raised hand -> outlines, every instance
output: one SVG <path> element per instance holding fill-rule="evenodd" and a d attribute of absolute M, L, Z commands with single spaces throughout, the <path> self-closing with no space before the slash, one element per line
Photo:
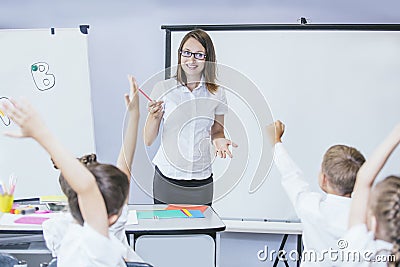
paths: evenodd
<path fill-rule="evenodd" d="M 128 75 L 128 78 L 130 86 L 130 94 L 126 94 L 124 95 L 126 106 L 129 112 L 130 111 L 139 111 L 139 105 L 138 86 L 136 80 L 132 75 Z"/>
<path fill-rule="evenodd" d="M 281 142 L 281 139 L 285 131 L 285 124 L 279 120 L 278 120 L 273 123 L 274 124 L 269 124 L 266 128 L 267 134 L 270 140 L 273 145 L 277 143 Z"/>
<path fill-rule="evenodd" d="M 124 135 L 123 143 L 117 160 L 117 167 L 126 174 L 129 182 L 130 182 L 131 172 L 131 167 L 133 160 L 136 147 L 138 127 L 139 117 L 139 101 L 138 90 L 139 88 L 135 79 L 132 75 L 128 75 L 128 78 L 130 86 L 130 95 L 124 94 L 125 102 L 128 112 L 128 118 Z"/>
<path fill-rule="evenodd" d="M 4 102 L 1 103 L 1 107 L 5 112 L 20 128 L 20 132 L 6 132 L 5 135 L 16 138 L 31 137 L 37 139 L 42 134 L 48 131 L 40 115 L 31 105 L 27 100 L 23 99 L 19 101 L 10 98 L 12 104 Z"/>

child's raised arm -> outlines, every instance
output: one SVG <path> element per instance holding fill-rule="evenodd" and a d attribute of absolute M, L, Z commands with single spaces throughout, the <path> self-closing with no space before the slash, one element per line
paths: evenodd
<path fill-rule="evenodd" d="M 2 107 L 10 118 L 21 128 L 21 133 L 7 133 L 6 135 L 13 137 L 30 137 L 37 141 L 51 156 L 55 164 L 59 168 L 70 185 L 77 194 L 80 208 L 83 218 L 91 227 L 104 236 L 108 236 L 108 218 L 105 204 L 102 196 L 94 177 L 89 170 L 80 163 L 53 135 L 45 125 L 37 111 L 26 101 L 18 101 L 12 100 L 13 105 L 3 103 Z"/>
<path fill-rule="evenodd" d="M 125 100 L 127 108 L 128 115 L 128 121 L 125 132 L 123 142 L 118 158 L 117 163 L 117 167 L 127 175 L 128 181 L 130 183 L 131 171 L 131 167 L 133 160 L 134 154 L 136 147 L 138 129 L 139 115 L 139 107 L 138 86 L 134 77 L 130 75 L 128 77 L 130 84 L 130 97 L 127 93 L 125 96 Z"/>
<path fill-rule="evenodd" d="M 309 205 L 310 201 L 309 198 L 314 196 L 309 194 L 311 192 L 309 183 L 305 179 L 302 171 L 292 159 L 289 155 L 282 143 L 282 137 L 285 131 L 285 124 L 278 120 L 272 124 L 268 125 L 266 129 L 268 137 L 269 137 L 271 144 L 275 146 L 274 159 L 275 164 L 281 176 L 281 183 L 295 209 L 298 216 L 302 216 L 303 207 Z"/>
<path fill-rule="evenodd" d="M 369 159 L 367 159 L 358 172 L 353 193 L 350 215 L 349 228 L 358 224 L 365 224 L 367 219 L 367 211 L 368 207 L 367 205 L 371 189 L 375 179 L 385 164 L 388 158 L 400 142 L 400 123 L 392 131 L 380 145 L 376 149 Z"/>

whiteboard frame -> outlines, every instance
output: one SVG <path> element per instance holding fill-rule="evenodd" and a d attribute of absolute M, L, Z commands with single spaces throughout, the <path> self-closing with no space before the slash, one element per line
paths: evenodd
<path fill-rule="evenodd" d="M 91 123 L 86 125 L 91 128 L 87 136 L 85 134 L 85 138 L 89 137 L 89 139 L 83 139 L 89 141 L 83 154 L 96 153 L 96 147 L 94 125 L 93 106 L 91 102 L 92 96 L 90 81 L 90 74 L 87 38 L 89 25 L 79 25 L 78 27 L 42 28 L 16 29 L 11 28 L 9 29 L 1 29 L 1 31 L 8 32 L 19 32 L 23 34 L 27 32 L 34 32 L 36 31 L 44 36 L 51 38 L 57 38 L 57 35 L 61 35 L 64 39 L 65 34 L 75 33 L 80 38 L 85 38 L 84 41 L 86 59 L 84 59 L 86 63 L 83 68 L 87 67 L 89 75 L 87 78 L 87 90 L 86 95 L 90 101 L 90 105 L 87 109 L 87 114 L 90 121 L 84 121 Z M 18 200 L 22 201 L 37 200 L 39 196 L 46 195 L 57 195 L 62 193 L 56 178 L 59 176 L 59 171 L 51 167 L 51 176 L 56 177 L 50 181 L 51 185 L 47 184 L 47 186 L 42 186 L 43 181 L 38 183 L 38 188 L 30 188 L 27 194 L 25 187 L 22 193 L 20 193 L 23 184 L 27 176 L 23 173 L 21 177 L 17 171 L 16 176 L 19 178 L 14 197 Z M 32 140 L 20 141 L 14 140 L 19 145 L 25 142 L 30 146 L 32 142 L 34 147 L 40 147 Z M 74 153 L 81 157 L 82 151 L 73 146 L 68 148 Z M 46 152 L 41 148 L 39 148 L 40 153 L 46 155 L 46 164 L 51 163 Z M 36 104 L 32 102 L 46 122 L 47 122 L 45 115 Z M 65 146 L 72 145 L 65 142 L 65 136 L 58 136 L 63 142 Z M 47 93 L 47 89 L 42 90 L 37 87 L 39 91 Z M 55 132 L 51 124 L 48 124 L 49 128 Z M 11 131 L 15 130 L 19 127 L 14 126 Z M 57 48 L 58 48 L 57 43 L 53 45 Z M 12 95 L 13 97 L 17 97 L 17 95 Z M 43 190 L 40 188 L 47 188 Z M 54 93 L 49 94 L 53 95 Z"/>
<path fill-rule="evenodd" d="M 190 31 L 196 29 L 201 29 L 205 31 L 271 31 L 294 30 L 304 31 L 321 30 L 329 30 L 336 31 L 340 30 L 353 31 L 400 31 L 400 24 L 224 24 L 220 25 L 162 25 L 161 29 L 165 30 L 165 69 L 169 69 L 171 66 L 171 49 L 172 41 L 171 36 L 172 32 Z M 166 78 L 171 78 L 170 74 L 166 73 Z"/>
<path fill-rule="evenodd" d="M 400 32 L 400 24 L 317 24 L 313 25 L 307 24 L 285 24 L 281 25 L 277 24 L 234 24 L 230 25 L 162 25 L 161 29 L 165 30 L 165 69 L 171 69 L 172 43 L 173 40 L 172 35 L 173 32 L 187 32 L 196 29 L 201 29 L 208 32 L 213 31 L 356 31 L 360 32 L 365 31 L 370 31 L 385 32 L 389 31 L 396 32 Z M 172 73 L 165 73 L 166 78 L 170 78 Z M 241 218 L 231 218 L 232 220 Z"/>

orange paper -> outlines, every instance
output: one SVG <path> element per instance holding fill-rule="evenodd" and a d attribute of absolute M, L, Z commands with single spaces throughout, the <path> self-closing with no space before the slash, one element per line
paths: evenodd
<path fill-rule="evenodd" d="M 167 206 L 166 210 L 181 210 L 185 209 L 190 210 L 199 210 L 203 213 L 209 206 L 203 205 L 179 205 L 171 204 Z"/>

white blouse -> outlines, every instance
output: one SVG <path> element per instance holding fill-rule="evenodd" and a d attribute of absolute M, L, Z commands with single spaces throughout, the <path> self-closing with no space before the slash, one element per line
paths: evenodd
<path fill-rule="evenodd" d="M 200 82 L 199 86 L 192 91 L 185 86 L 181 85 L 174 79 L 170 79 L 165 81 L 158 83 L 153 90 L 151 95 L 152 99 L 164 100 L 164 107 L 163 124 L 160 128 L 161 136 L 161 144 L 153 161 L 164 175 L 170 178 L 183 180 L 200 179 L 206 179 L 211 175 L 212 171 L 211 165 L 214 158 L 211 139 L 211 128 L 214 123 L 215 115 L 224 115 L 227 111 L 227 102 L 224 89 L 220 88 L 213 94 L 208 91 L 204 82 Z"/>

